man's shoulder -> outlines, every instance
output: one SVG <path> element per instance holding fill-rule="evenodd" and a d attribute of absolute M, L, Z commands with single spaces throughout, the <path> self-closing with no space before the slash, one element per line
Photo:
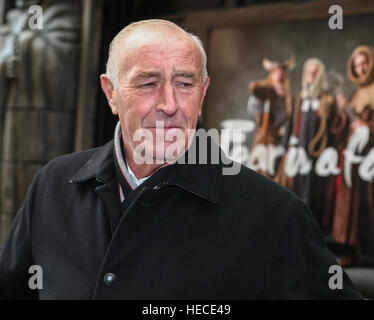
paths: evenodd
<path fill-rule="evenodd" d="M 249 234 L 254 231 L 257 234 L 261 234 L 262 242 L 271 241 L 273 246 L 278 241 L 285 230 L 289 230 L 295 233 L 299 226 L 306 230 L 316 225 L 308 206 L 290 190 L 283 187 L 267 177 L 243 165 L 240 171 L 237 175 L 228 176 L 223 176 L 223 183 L 221 191 L 221 199 L 224 212 L 229 212 L 230 218 L 240 223 L 240 228 Z"/>
<path fill-rule="evenodd" d="M 111 149 L 112 140 L 105 145 L 85 150 L 62 155 L 48 162 L 45 166 L 40 169 L 39 174 L 41 176 L 44 178 L 48 177 L 53 178 L 70 179 L 77 173 L 87 164 L 91 161 L 99 154 L 106 149 Z"/>
<path fill-rule="evenodd" d="M 297 196 L 290 190 L 280 185 L 269 178 L 241 164 L 241 169 L 239 173 L 235 175 L 228 175 L 224 176 L 223 183 L 222 197 L 228 199 L 231 201 L 240 201 L 241 206 L 244 210 L 248 207 L 256 206 L 261 207 L 266 211 L 266 209 L 271 211 L 275 208 L 278 212 L 281 210 L 286 211 L 286 209 L 290 204 L 292 200 L 297 199 Z"/>
<path fill-rule="evenodd" d="M 99 146 L 101 147 L 97 147 L 71 153 L 62 155 L 56 158 L 51 160 L 47 165 L 61 165 L 73 163 L 81 163 L 88 160 L 104 146 Z"/>
<path fill-rule="evenodd" d="M 82 166 L 94 156 L 102 147 L 97 147 L 80 151 L 62 155 L 48 162 L 43 168 L 45 170 L 50 170 L 51 168 L 55 169 L 59 168 L 63 168 L 66 170 L 71 170 L 78 169 Z"/>
<path fill-rule="evenodd" d="M 294 198 L 295 194 L 290 190 L 285 188 L 266 176 L 255 171 L 244 165 L 241 165 L 241 168 L 238 174 L 234 175 L 227 175 L 226 178 L 227 182 L 232 186 L 236 187 L 240 193 L 248 193 L 249 191 L 256 194 L 261 194 L 270 192 L 274 196 L 279 196 L 287 198 Z"/>

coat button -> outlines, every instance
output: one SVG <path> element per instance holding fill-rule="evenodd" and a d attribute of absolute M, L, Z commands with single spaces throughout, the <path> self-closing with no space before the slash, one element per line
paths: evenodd
<path fill-rule="evenodd" d="M 99 178 L 97 176 L 96 181 L 101 184 L 104 182 Z"/>
<path fill-rule="evenodd" d="M 107 286 L 111 286 L 114 285 L 117 280 L 117 278 L 115 274 L 111 273 L 108 273 L 104 275 L 104 282 Z"/>

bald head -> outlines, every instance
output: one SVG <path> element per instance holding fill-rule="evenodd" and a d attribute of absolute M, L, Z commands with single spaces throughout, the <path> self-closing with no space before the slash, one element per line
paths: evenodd
<path fill-rule="evenodd" d="M 147 46 L 151 47 L 154 44 L 161 41 L 167 45 L 167 42 L 185 42 L 190 46 L 192 51 L 201 56 L 201 64 L 203 83 L 204 83 L 207 77 L 207 70 L 206 66 L 207 62 L 207 58 L 201 40 L 196 36 L 187 32 L 175 24 L 169 21 L 156 19 L 135 22 L 127 26 L 117 34 L 110 44 L 109 53 L 106 69 L 106 73 L 116 89 L 118 86 L 118 82 L 119 72 L 122 66 L 122 63 L 132 63 L 129 61 L 121 61 L 121 59 L 126 53 L 128 51 L 140 48 L 142 46 Z"/>
<path fill-rule="evenodd" d="M 198 119 L 201 114 L 203 103 L 210 82 L 206 72 L 206 56 L 199 39 L 186 32 L 171 22 L 160 20 L 149 20 L 129 25 L 116 36 L 111 44 L 107 69 L 107 73 L 100 76 L 102 89 L 106 96 L 110 107 L 113 114 L 119 117 L 127 162 L 137 177 L 145 177 L 165 163 L 164 159 L 175 160 L 187 150 L 192 142 L 191 130 L 195 130 Z M 144 156 L 152 160 L 145 165 L 136 160 Z M 161 137 L 155 134 L 160 123 L 164 132 Z M 143 134 L 144 130 L 148 133 L 143 140 L 137 138 Z M 172 154 L 168 154 L 170 145 L 174 148 Z M 176 138 L 171 139 L 169 134 Z"/>

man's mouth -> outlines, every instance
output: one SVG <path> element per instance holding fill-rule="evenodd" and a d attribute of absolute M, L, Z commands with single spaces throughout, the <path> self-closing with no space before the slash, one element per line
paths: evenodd
<path fill-rule="evenodd" d="M 178 125 L 165 125 L 161 126 L 154 126 L 144 128 L 147 129 L 154 131 L 155 130 L 164 130 L 164 131 L 172 129 L 178 129 L 183 130 L 183 127 Z"/>

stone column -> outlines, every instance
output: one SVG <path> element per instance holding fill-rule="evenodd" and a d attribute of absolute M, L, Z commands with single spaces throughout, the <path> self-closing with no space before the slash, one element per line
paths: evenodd
<path fill-rule="evenodd" d="M 69 1 L 47 0 L 45 1 L 16 1 L 17 7 L 6 14 L 5 23 L 0 26 L 0 244 L 4 241 L 14 216 L 22 204 L 27 190 L 36 172 L 48 161 L 62 154 L 72 152 L 74 148 L 74 141 L 79 74 L 81 21 L 81 1 Z M 29 7 L 34 4 L 41 5 L 43 25 L 41 29 L 30 26 Z"/>

